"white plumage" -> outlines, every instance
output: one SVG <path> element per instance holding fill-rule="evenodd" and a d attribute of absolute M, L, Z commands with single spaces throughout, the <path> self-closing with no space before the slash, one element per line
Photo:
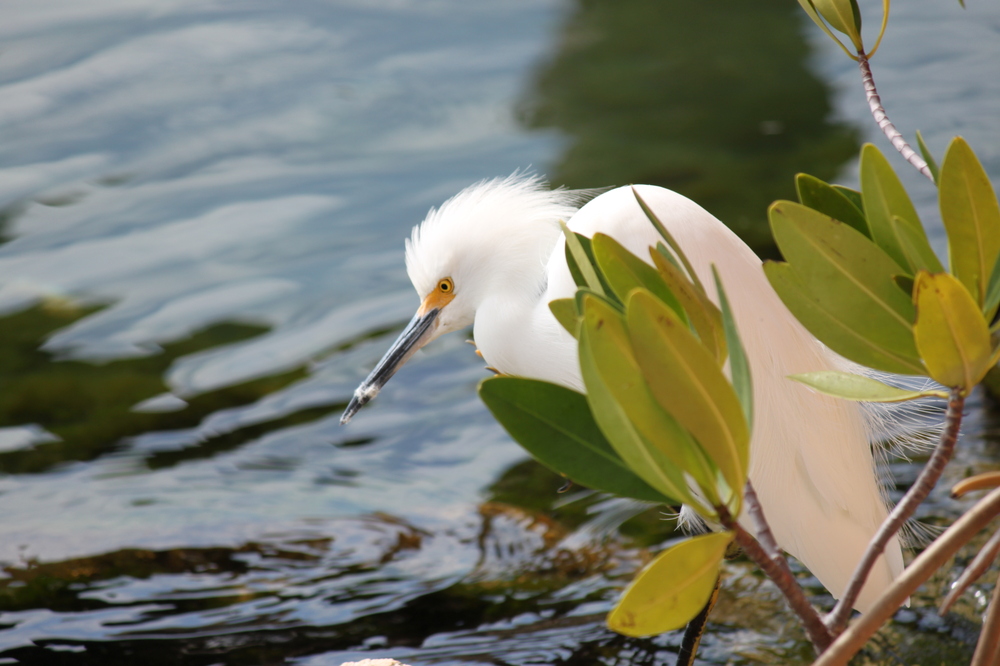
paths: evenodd
<path fill-rule="evenodd" d="M 751 365 L 755 397 L 755 411 L 751 445 L 750 476 L 779 546 L 800 559 L 835 596 L 839 597 L 863 551 L 887 513 L 877 480 L 864 412 L 858 405 L 820 395 L 786 378 L 788 374 L 827 369 L 848 369 L 851 365 L 819 343 L 785 308 L 764 276 L 759 259 L 733 232 L 701 207 L 681 195 L 659 187 L 637 186 L 637 190 L 683 248 L 704 283 L 712 284 L 710 266 L 715 263 L 724 282 Z M 581 195 L 563 190 L 547 191 L 538 179 L 516 175 L 471 186 L 431 212 L 406 245 L 407 271 L 424 304 L 408 328 L 359 390 L 341 422 L 348 420 L 417 348 L 444 333 L 473 325 L 476 343 L 487 363 L 503 373 L 537 378 L 583 390 L 574 339 L 552 318 L 549 301 L 574 295 L 575 287 L 566 265 L 559 220 L 568 220 L 569 228 L 588 237 L 599 231 L 611 236 L 636 255 L 648 260 L 648 247 L 661 240 L 627 187 L 605 192 L 577 210 Z M 895 537 L 873 570 L 855 606 L 863 612 L 903 569 L 901 548 Z M 438 287 L 445 278 L 454 286 L 447 299 L 441 300 Z M 743 516 L 740 524 L 753 533 L 753 525 Z"/>

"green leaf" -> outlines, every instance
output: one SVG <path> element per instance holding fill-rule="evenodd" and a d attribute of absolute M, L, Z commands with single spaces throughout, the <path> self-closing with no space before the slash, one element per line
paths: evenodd
<path fill-rule="evenodd" d="M 912 276 L 918 269 L 909 263 L 896 227 L 892 223 L 893 216 L 897 216 L 912 227 L 913 233 L 923 238 L 924 243 L 927 243 L 926 236 L 915 209 L 903 186 L 885 156 L 873 144 L 865 144 L 861 152 L 860 175 L 864 210 L 871 232 L 871 239 Z"/>
<path fill-rule="evenodd" d="M 639 194 L 634 185 L 631 190 L 644 213 L 666 242 L 674 254 L 679 260 L 687 273 L 687 277 L 695 286 L 700 292 L 705 293 L 704 288 L 692 266 L 683 250 L 666 228 L 652 209 L 646 203 Z"/>
<path fill-rule="evenodd" d="M 817 371 L 792 375 L 789 378 L 809 386 L 821 393 L 839 398 L 863 402 L 884 402 L 889 403 L 907 401 L 925 397 L 948 398 L 947 392 L 933 390 L 915 391 L 893 387 L 866 376 L 837 371 Z"/>
<path fill-rule="evenodd" d="M 717 289 L 729 356 L 732 385 L 742 407 L 748 430 L 752 432 L 753 420 L 753 390 L 752 377 L 745 349 L 740 339 L 737 325 L 721 280 L 714 263 L 712 269 Z"/>
<path fill-rule="evenodd" d="M 676 259 L 671 251 L 662 242 L 657 242 L 656 251 L 668 262 L 682 274 L 683 274 L 683 270 L 677 259 Z"/>
<path fill-rule="evenodd" d="M 939 184 L 939 201 L 942 219 L 949 239 L 949 260 L 951 271 L 966 287 L 980 306 L 984 304 L 990 273 L 1000 253 L 1000 206 L 987 174 L 967 143 L 960 137 L 956 137 L 947 149 L 941 169 Z"/>
<path fill-rule="evenodd" d="M 855 0 L 812 0 L 814 7 L 832 27 L 848 36 L 857 51 L 863 50 L 863 45 L 861 38 L 861 17 Z"/>
<path fill-rule="evenodd" d="M 904 275 L 895 275 L 893 278 L 894 283 L 908 296 L 912 299 L 912 296 L 914 284 L 914 279 L 912 276 Z"/>
<path fill-rule="evenodd" d="M 621 314 L 624 313 L 624 305 L 617 301 L 599 294 L 585 287 L 579 287 L 574 296 L 574 302 L 576 311 L 581 318 L 584 310 L 584 301 L 585 297 L 591 297 L 599 300 L 610 308 L 614 309 Z"/>
<path fill-rule="evenodd" d="M 559 222 L 565 237 L 565 249 L 567 265 L 574 280 L 578 287 L 586 287 L 602 296 L 607 296 L 603 281 L 599 277 L 596 269 L 590 239 L 580 234 L 570 231 L 564 222 Z"/>
<path fill-rule="evenodd" d="M 861 193 L 859 191 L 840 185 L 835 184 L 830 186 L 839 193 L 845 196 L 859 211 L 863 211 L 863 201 Z"/>
<path fill-rule="evenodd" d="M 632 292 L 626 306 L 627 326 L 636 360 L 649 388 L 661 407 L 669 412 L 697 441 L 719 469 L 733 493 L 740 494 L 745 484 L 749 461 L 749 430 L 737 395 L 714 358 L 672 311 L 647 291 L 641 289 Z"/>
<path fill-rule="evenodd" d="M 797 174 L 795 182 L 800 203 L 806 206 L 851 226 L 866 236 L 870 238 L 871 234 L 868 224 L 860 208 L 841 192 L 823 181 L 807 174 Z"/>
<path fill-rule="evenodd" d="M 830 29 L 820 16 L 813 4 L 813 0 L 798 0 L 800 5 L 812 21 L 819 27 L 852 59 L 857 60 L 857 56 L 853 54 L 838 38 Z"/>
<path fill-rule="evenodd" d="M 652 488 L 627 467 L 602 434 L 592 416 L 585 396 L 567 388 L 537 380 L 508 376 L 497 376 L 480 382 L 479 396 L 508 433 L 542 464 L 583 486 L 625 497 L 666 504 L 680 503 Z"/>
<path fill-rule="evenodd" d="M 920 131 L 916 130 L 916 137 L 918 146 L 923 158 L 927 164 L 936 185 L 939 181 L 939 170 L 933 155 L 925 143 Z"/>
<path fill-rule="evenodd" d="M 691 326 L 702 342 L 714 356 L 720 366 L 726 361 L 726 339 L 720 312 L 717 306 L 713 303 L 686 278 L 683 273 L 676 265 L 665 258 L 658 252 L 651 251 L 650 255 L 661 277 L 678 299 L 686 313 Z"/>
<path fill-rule="evenodd" d="M 707 486 L 713 475 L 703 454 L 695 441 L 674 419 L 657 404 L 645 383 L 633 356 L 621 314 L 601 300 L 585 294 L 579 342 L 580 364 L 591 412 L 602 432 L 623 461 L 648 484 L 665 495 L 679 499 L 706 517 L 714 515 L 713 511 L 689 491 L 683 471 Z"/>
<path fill-rule="evenodd" d="M 922 271 L 916 277 L 914 296 L 918 315 L 914 327 L 916 344 L 931 377 L 946 387 L 969 390 L 981 380 L 991 365 L 991 349 L 988 325 L 978 305 L 959 280 L 947 273 L 932 274 Z"/>
<path fill-rule="evenodd" d="M 860 10 L 856 0 L 847 0 L 850 4 L 851 12 L 853 19 L 855 28 L 858 32 L 860 34 L 862 27 L 862 18 Z"/>
<path fill-rule="evenodd" d="M 828 303 L 807 290 L 791 266 L 786 263 L 769 261 L 764 263 L 764 271 L 770 283 L 786 306 L 807 329 L 835 352 L 857 363 L 883 371 L 901 374 L 924 374 L 925 370 L 918 359 L 892 352 L 866 336 L 868 332 L 856 330 L 842 320 L 838 311 L 830 309 Z"/>
<path fill-rule="evenodd" d="M 1000 306 L 1000 258 L 999 256 L 991 271 L 983 310 L 985 317 L 988 321 L 992 321 L 995 317 L 998 306 Z"/>
<path fill-rule="evenodd" d="M 575 338 L 577 337 L 577 332 L 579 324 L 579 318 L 574 298 L 562 298 L 549 302 L 549 308 L 556 320 Z"/>
<path fill-rule="evenodd" d="M 944 268 L 931 247 L 926 236 L 922 233 L 915 232 L 913 226 L 903 220 L 898 215 L 892 215 L 891 222 L 895 233 L 900 243 L 900 246 L 910 265 L 915 270 L 926 270 L 930 272 L 943 272 Z"/>
<path fill-rule="evenodd" d="M 879 32 L 874 46 L 868 54 L 868 58 L 870 61 L 879 48 L 883 37 L 886 31 L 889 13 L 890 0 L 883 0 L 883 16 Z M 859 31 L 860 29 L 860 23 L 859 25 Z"/>
<path fill-rule="evenodd" d="M 811 300 L 844 326 L 893 356 L 909 360 L 912 365 L 910 372 L 920 367 L 912 335 L 913 303 L 893 282 L 893 276 L 905 273 L 894 261 L 855 229 L 796 203 L 780 201 L 774 203 L 769 210 L 772 231 L 779 248 L 798 278 L 798 283 Z M 807 324 L 810 331 L 829 346 L 843 354 L 838 348 L 841 326 L 829 331 L 815 330 Z M 786 304 L 798 317 L 798 313 L 786 300 Z M 897 364 L 895 372 L 902 372 Z"/>
<path fill-rule="evenodd" d="M 618 633 L 634 637 L 651 636 L 681 628 L 697 615 L 706 604 L 717 583 L 721 561 L 733 536 L 731 532 L 720 532 L 691 537 L 664 550 L 632 582 L 607 618 L 608 628 Z"/>
<path fill-rule="evenodd" d="M 634 255 L 611 237 L 602 233 L 595 233 L 592 242 L 592 250 L 598 267 L 618 299 L 624 302 L 632 290 L 641 287 L 649 290 L 672 309 L 687 323 L 687 316 L 684 309 L 667 284 L 660 276 L 657 270 Z"/>

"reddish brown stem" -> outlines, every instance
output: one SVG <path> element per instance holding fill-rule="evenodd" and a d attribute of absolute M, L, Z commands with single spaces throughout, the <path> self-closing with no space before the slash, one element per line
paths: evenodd
<path fill-rule="evenodd" d="M 970 666 L 996 666 L 1000 660 L 1000 578 L 994 588 L 993 595 L 980 634 L 972 661 Z"/>
<path fill-rule="evenodd" d="M 1000 514 L 1000 488 L 989 494 L 963 515 L 910 564 L 884 594 L 879 597 L 874 606 L 846 629 L 820 657 L 812 666 L 844 666 L 868 640 L 899 608 L 906 599 L 993 519 Z"/>
<path fill-rule="evenodd" d="M 957 388 L 950 393 L 944 428 L 937 445 L 915 482 L 885 520 L 858 564 L 842 597 L 825 620 L 826 625 L 834 635 L 839 634 L 846 625 L 855 602 L 873 566 L 882 554 L 887 543 L 913 514 L 935 486 L 952 454 L 958 437 L 965 398 Z"/>
<path fill-rule="evenodd" d="M 753 536 L 741 527 L 724 507 L 716 507 L 720 521 L 724 527 L 734 532 L 736 542 L 743 550 L 775 584 L 785 597 L 791 609 L 799 618 L 808 637 L 819 654 L 832 643 L 832 637 L 815 608 L 810 604 L 803 591 L 789 569 L 786 562 L 784 567 L 770 556 Z"/>
<path fill-rule="evenodd" d="M 753 522 L 756 533 L 756 538 L 768 556 L 779 566 L 786 570 L 791 576 L 791 571 L 785 558 L 773 535 L 770 527 L 764 515 L 763 510 L 752 484 L 748 478 L 745 486 L 744 497 L 747 513 Z"/>
<path fill-rule="evenodd" d="M 934 178 L 928 165 L 909 145 L 888 117 L 882 104 L 875 85 L 867 55 L 862 51 L 858 52 L 858 65 L 862 75 L 862 80 L 870 110 L 877 124 L 894 147 L 904 158 L 929 179 L 934 183 Z"/>
<path fill-rule="evenodd" d="M 958 580 L 951 586 L 951 590 L 939 606 L 939 614 L 944 615 L 973 582 L 979 579 L 994 562 L 1000 550 L 1000 531 L 997 531 L 983 547 L 968 567 L 962 573 Z"/>

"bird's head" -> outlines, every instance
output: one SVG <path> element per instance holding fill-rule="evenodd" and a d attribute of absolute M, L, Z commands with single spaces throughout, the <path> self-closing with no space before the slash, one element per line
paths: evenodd
<path fill-rule="evenodd" d="M 504 293 L 536 298 L 542 293 L 545 266 L 559 233 L 558 221 L 569 219 L 588 193 L 547 189 L 540 178 L 516 173 L 510 177 L 485 181 L 472 185 L 431 211 L 406 242 L 406 265 L 408 274 L 421 300 L 416 314 L 369 376 L 356 390 L 341 419 L 343 425 L 365 404 L 374 398 L 391 376 L 419 349 L 438 336 L 473 325 L 477 311 L 490 296 Z"/>

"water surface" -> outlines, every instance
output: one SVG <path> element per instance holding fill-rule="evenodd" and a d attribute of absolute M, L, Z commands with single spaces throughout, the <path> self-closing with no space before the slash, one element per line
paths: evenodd
<path fill-rule="evenodd" d="M 417 306 L 403 269 L 402 240 L 428 209 L 472 181 L 529 167 L 576 188 L 653 181 L 694 196 L 765 253 L 773 251 L 761 226 L 767 202 L 789 195 L 796 170 L 855 183 L 853 156 L 863 140 L 877 140 L 852 65 L 803 21 L 793 3 L 732 1 L 697 11 L 680 2 L 271 1 L 245 2 L 14 0 L 0 8 L 0 233 L 0 564 L 0 663 L 103 664 L 336 663 L 365 656 L 394 656 L 410 663 L 673 663 L 679 636 L 633 641 L 607 632 L 602 620 L 625 582 L 673 532 L 663 513 L 580 491 L 557 495 L 561 480 L 528 460 L 486 413 L 474 390 L 486 372 L 460 334 L 444 338 L 417 356 L 346 429 L 336 423 L 348 397 Z M 921 0 L 898 7 L 874 69 L 887 103 L 905 133 L 920 127 L 937 152 L 955 132 L 966 136 L 993 175 L 1000 174 L 1000 14 L 994 7 Z M 806 662 L 811 652 L 777 594 L 744 563 L 735 562 L 701 654 L 707 662 Z M 941 621 L 930 611 L 933 588 L 902 615 L 878 645 L 898 654 L 968 654 L 990 586 L 986 583 Z M 994 415 L 977 399 L 963 447 L 948 479 L 995 467 Z M 897 162 L 940 246 L 932 189 Z M 942 522 L 966 506 L 938 494 L 924 519 Z M 899 491 L 912 481 L 914 465 L 894 464 Z"/>

